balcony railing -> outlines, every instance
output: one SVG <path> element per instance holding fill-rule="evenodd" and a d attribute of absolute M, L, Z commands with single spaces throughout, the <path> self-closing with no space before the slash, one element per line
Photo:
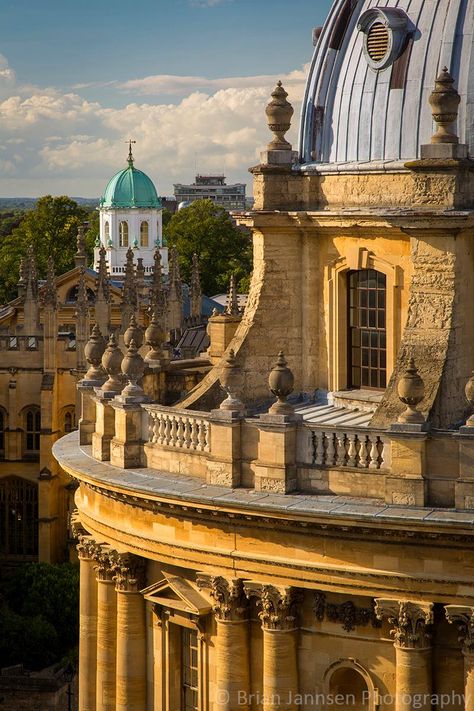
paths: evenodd
<path fill-rule="evenodd" d="M 202 413 L 185 410 L 178 410 L 157 405 L 143 405 L 149 416 L 148 430 L 149 434 L 148 441 L 154 445 L 201 453 L 210 452 L 210 424 L 207 417 L 208 413 Z"/>
<path fill-rule="evenodd" d="M 346 467 L 362 469 L 386 469 L 390 467 L 390 439 L 382 433 L 362 427 L 357 429 L 350 429 L 305 423 L 298 431 L 298 447 L 297 458 L 298 462 L 318 468 Z"/>

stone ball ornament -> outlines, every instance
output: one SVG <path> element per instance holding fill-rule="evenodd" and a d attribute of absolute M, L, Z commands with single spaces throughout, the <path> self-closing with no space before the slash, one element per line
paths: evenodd
<path fill-rule="evenodd" d="M 291 404 L 286 401 L 287 397 L 293 392 L 294 384 L 294 376 L 292 372 L 287 366 L 283 351 L 279 351 L 277 362 L 271 371 L 268 379 L 270 391 L 279 399 L 271 407 L 268 413 L 282 415 L 294 414 L 294 409 Z"/>
<path fill-rule="evenodd" d="M 128 397 L 139 398 L 144 395 L 144 391 L 138 384 L 139 380 L 143 377 L 144 369 L 144 361 L 140 354 L 139 354 L 137 345 L 133 339 L 132 340 L 128 348 L 127 352 L 124 357 L 121 364 L 121 370 L 128 382 L 122 392 L 122 396 Z"/>
<path fill-rule="evenodd" d="M 96 323 L 93 328 L 89 339 L 84 348 L 84 353 L 86 360 L 89 365 L 89 368 L 85 376 L 85 380 L 99 380 L 103 381 L 105 374 L 102 365 L 102 359 L 106 346 L 105 340 L 102 336 L 99 326 Z"/>
<path fill-rule="evenodd" d="M 123 358 L 123 354 L 120 348 L 118 347 L 115 334 L 111 333 L 107 346 L 102 357 L 102 365 L 109 377 L 102 387 L 102 391 L 113 393 L 120 393 L 123 387 L 123 382 L 120 376 L 121 372 L 121 366 Z"/>
<path fill-rule="evenodd" d="M 143 331 L 137 323 L 135 314 L 133 313 L 130 318 L 129 325 L 124 334 L 124 343 L 127 348 L 129 348 L 131 342 L 133 339 L 138 349 L 142 346 L 143 342 Z"/>
<path fill-rule="evenodd" d="M 220 382 L 228 397 L 220 404 L 220 409 L 228 411 L 239 412 L 244 412 L 244 406 L 240 398 L 242 392 L 244 381 L 244 373 L 236 361 L 234 349 L 230 349 L 220 373 Z"/>
<path fill-rule="evenodd" d="M 408 366 L 405 372 L 398 382 L 398 393 L 400 401 L 407 406 L 405 411 L 398 418 L 398 423 L 415 424 L 422 424 L 426 421 L 421 412 L 417 411 L 417 406 L 421 403 L 425 395 L 425 388 L 424 383 L 417 370 L 413 356 L 409 360 Z"/>

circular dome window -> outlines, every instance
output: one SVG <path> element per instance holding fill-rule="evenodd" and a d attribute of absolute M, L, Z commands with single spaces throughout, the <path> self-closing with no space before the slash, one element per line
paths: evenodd
<path fill-rule="evenodd" d="M 375 22 L 370 28 L 366 36 L 367 53 L 373 62 L 378 63 L 382 61 L 390 50 L 390 37 L 388 28 L 380 22 Z"/>

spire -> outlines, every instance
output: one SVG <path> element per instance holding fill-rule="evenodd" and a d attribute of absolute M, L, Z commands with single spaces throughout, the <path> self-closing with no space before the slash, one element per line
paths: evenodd
<path fill-rule="evenodd" d="M 134 160 L 132 152 L 132 144 L 136 144 L 136 141 L 130 138 L 127 142 L 129 146 L 129 151 L 127 160 L 129 168 L 133 168 L 133 166 Z"/>
<path fill-rule="evenodd" d="M 27 251 L 26 265 L 24 268 L 24 277 L 26 281 L 26 286 L 24 287 L 24 332 L 28 335 L 35 335 L 39 328 L 39 317 L 38 288 L 36 262 L 32 243 L 30 244 Z"/>
<path fill-rule="evenodd" d="M 85 248 L 85 229 L 83 224 L 78 227 L 77 239 L 76 237 L 77 250 L 75 256 L 75 266 L 77 267 L 86 266 L 87 262 L 87 258 Z"/>
<path fill-rule="evenodd" d="M 98 274 L 96 281 L 96 297 L 98 301 L 101 297 L 105 302 L 109 302 L 110 294 L 108 272 L 106 258 L 106 249 L 102 246 L 99 251 Z"/>
<path fill-rule="evenodd" d="M 182 288 L 179 265 L 179 260 L 177 250 L 173 247 L 170 254 L 169 283 L 169 288 L 167 296 L 167 329 L 171 333 L 175 334 L 181 329 L 182 323 Z"/>
<path fill-rule="evenodd" d="M 123 289 L 122 303 L 131 307 L 134 312 L 137 308 L 137 293 L 135 275 L 135 270 L 133 256 L 133 250 L 129 247 L 126 254 L 125 273 Z"/>
<path fill-rule="evenodd" d="M 172 247 L 170 253 L 170 265 L 169 269 L 170 279 L 170 299 L 175 294 L 178 300 L 182 298 L 182 286 L 180 272 L 179 262 L 179 258 L 177 250 L 175 247 Z"/>
<path fill-rule="evenodd" d="M 89 307 L 87 289 L 85 275 L 85 268 L 83 265 L 80 269 L 79 280 L 77 290 L 76 310 L 76 314 L 81 315 L 86 313 Z"/>
<path fill-rule="evenodd" d="M 49 255 L 47 265 L 47 273 L 44 292 L 43 297 L 43 301 L 45 306 L 50 306 L 54 309 L 57 308 L 57 298 L 56 281 L 53 257 Z"/>
<path fill-rule="evenodd" d="M 233 316 L 237 316 L 240 315 L 240 309 L 238 303 L 238 296 L 236 287 L 235 276 L 236 275 L 232 274 L 230 279 L 229 290 L 226 303 L 225 314 Z"/>
<path fill-rule="evenodd" d="M 38 292 L 37 273 L 36 259 L 35 258 L 33 245 L 29 244 L 27 252 L 26 285 L 26 297 L 35 300 L 37 299 Z"/>
<path fill-rule="evenodd" d="M 190 316 L 194 318 L 198 318 L 201 316 L 202 298 L 202 292 L 200 278 L 199 262 L 197 254 L 193 254 L 190 284 Z"/>
<path fill-rule="evenodd" d="M 159 248 L 157 247 L 154 252 L 154 262 L 152 280 L 149 295 L 149 304 L 152 313 L 156 313 L 158 317 L 162 316 L 164 312 L 165 299 L 164 297 L 162 281 L 162 275 L 161 254 Z"/>

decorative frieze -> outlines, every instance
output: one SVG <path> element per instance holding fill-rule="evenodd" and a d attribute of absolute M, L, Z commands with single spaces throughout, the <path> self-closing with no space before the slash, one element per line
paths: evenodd
<path fill-rule="evenodd" d="M 234 579 L 228 580 L 221 576 L 215 576 L 199 575 L 197 579 L 198 586 L 202 589 L 207 589 L 214 602 L 212 609 L 217 619 L 221 621 L 240 621 L 246 619 L 248 615 L 248 601 L 244 590 L 243 581 L 240 579 Z"/>
<path fill-rule="evenodd" d="M 244 583 L 244 589 L 245 593 L 248 598 L 256 598 L 258 608 L 260 609 L 259 614 L 263 629 L 288 631 L 296 628 L 297 624 L 297 605 L 302 602 L 303 596 L 303 592 L 293 587 L 286 587 L 282 588 L 271 585 L 265 585 L 253 583 Z"/>
<path fill-rule="evenodd" d="M 111 554 L 111 558 L 113 570 L 113 578 L 115 582 L 117 591 L 124 592 L 138 592 L 145 587 L 145 582 L 146 560 L 142 558 L 129 553 L 118 553 L 114 551 Z"/>
<path fill-rule="evenodd" d="M 375 611 L 379 620 L 386 618 L 392 627 L 391 632 L 396 646 L 407 649 L 423 649 L 429 647 L 431 642 L 430 626 L 433 622 L 433 604 L 422 602 L 398 601 L 382 599 L 376 599 Z"/>
<path fill-rule="evenodd" d="M 446 616 L 449 623 L 457 625 L 459 630 L 459 640 L 463 646 L 463 653 L 467 655 L 474 655 L 474 607 L 455 605 L 447 605 L 445 608 Z"/>
<path fill-rule="evenodd" d="M 372 601 L 371 607 L 364 608 L 358 607 L 350 600 L 342 603 L 328 603 L 325 594 L 319 591 L 314 594 L 314 613 L 318 621 L 323 621 L 325 618 L 331 622 L 341 623 L 343 628 L 347 632 L 351 632 L 359 626 L 365 626 L 370 624 L 376 628 L 381 627 L 381 622 L 377 617 L 375 610 L 375 605 Z"/>

